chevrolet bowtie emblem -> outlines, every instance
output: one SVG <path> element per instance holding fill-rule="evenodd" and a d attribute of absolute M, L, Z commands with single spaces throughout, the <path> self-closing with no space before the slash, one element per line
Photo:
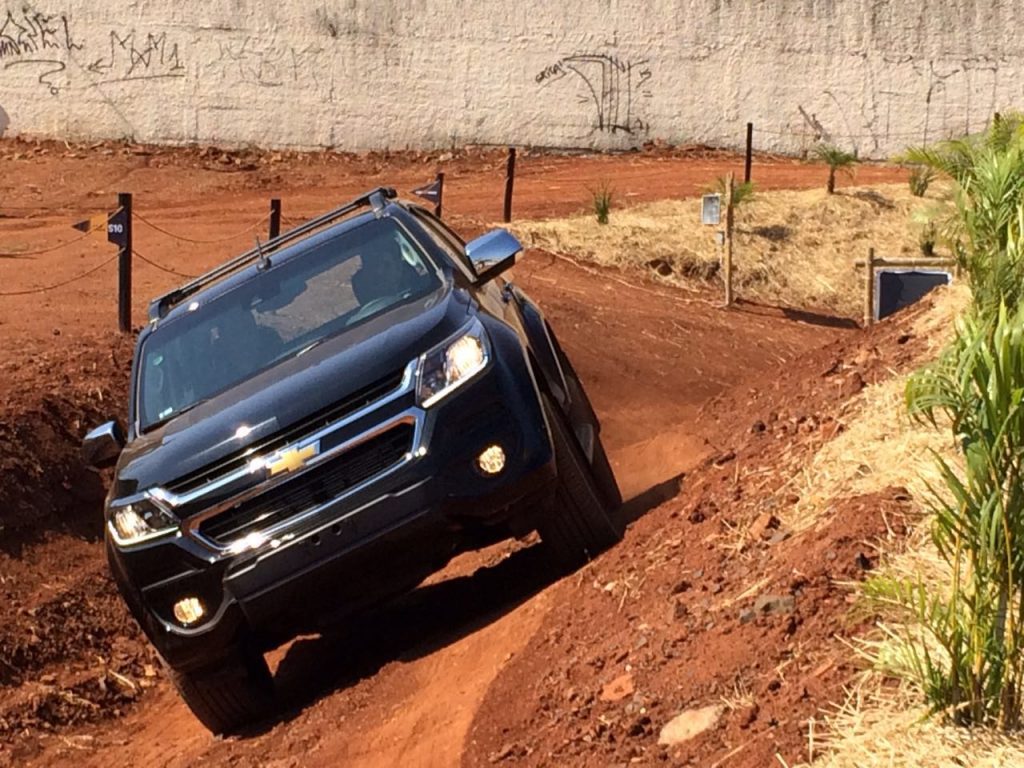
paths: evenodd
<path fill-rule="evenodd" d="M 319 443 L 314 443 L 302 448 L 293 448 L 281 453 L 277 460 L 269 462 L 267 466 L 270 475 L 273 476 L 281 473 L 294 471 L 303 467 L 307 461 L 319 453 Z"/>

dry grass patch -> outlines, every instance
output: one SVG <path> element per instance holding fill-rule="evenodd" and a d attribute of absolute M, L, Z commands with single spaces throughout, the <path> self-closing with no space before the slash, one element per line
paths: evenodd
<path fill-rule="evenodd" d="M 1024 742 L 991 729 L 968 729 L 942 725 L 939 721 L 927 718 L 927 710 L 920 704 L 924 696 L 912 686 L 903 683 L 896 686 L 873 673 L 865 677 L 843 706 L 823 722 L 824 732 L 808 745 L 814 768 L 999 768 L 1024 765 Z"/>
<path fill-rule="evenodd" d="M 923 691 L 897 670 L 910 664 L 906 643 L 911 637 L 916 644 L 928 644 L 932 653 L 941 655 L 942 651 L 919 625 L 881 623 L 879 635 L 859 641 L 856 650 L 870 666 L 842 704 L 816 724 L 809 746 L 809 756 L 817 768 L 1000 768 L 1004 766 L 1024 766 L 1024 739 L 994 728 L 977 727 L 967 728 L 945 724 L 940 716 L 930 717 Z M 933 546 L 926 521 L 913 533 L 905 550 L 887 557 L 880 572 L 884 577 L 919 581 L 940 592 L 950 583 L 950 567 L 938 554 Z"/>
<path fill-rule="evenodd" d="M 735 234 L 735 284 L 738 297 L 769 303 L 824 310 L 842 316 L 859 317 L 862 311 L 863 275 L 854 266 L 855 261 L 866 258 L 870 246 L 880 255 L 920 256 L 919 225 L 908 223 L 913 213 L 936 201 L 933 191 L 931 201 L 913 197 L 905 183 L 870 188 L 849 188 L 831 196 L 819 189 L 760 192 L 737 210 Z M 605 266 L 647 271 L 670 283 L 689 285 L 719 280 L 720 249 L 715 240 L 715 227 L 700 225 L 700 199 L 664 200 L 610 212 L 609 224 L 600 225 L 591 213 L 560 219 L 521 221 L 511 226 L 526 245 L 583 258 Z"/>
<path fill-rule="evenodd" d="M 844 431 L 822 447 L 794 481 L 800 500 L 786 516 L 785 523 L 796 531 L 805 530 L 827 519 L 828 511 L 834 499 L 862 495 L 894 486 L 904 486 L 916 500 L 926 499 L 928 485 L 941 486 L 941 480 L 932 451 L 953 458 L 955 451 L 947 433 L 913 423 L 908 417 L 904 400 L 906 377 L 895 377 L 882 383 L 868 387 L 846 405 L 839 418 L 845 427 Z M 919 318 L 913 329 L 914 334 L 928 339 L 929 357 L 936 356 L 951 338 L 955 321 L 970 300 L 969 290 L 962 284 L 937 292 L 935 307 Z"/>

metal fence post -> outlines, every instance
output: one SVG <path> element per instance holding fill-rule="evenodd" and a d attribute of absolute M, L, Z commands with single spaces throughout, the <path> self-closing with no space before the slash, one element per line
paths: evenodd
<path fill-rule="evenodd" d="M 269 239 L 274 239 L 280 235 L 281 217 L 281 200 L 277 198 L 273 198 L 270 202 Z"/>
<path fill-rule="evenodd" d="M 503 221 L 507 223 L 511 222 L 512 212 L 512 205 L 516 157 L 517 152 L 515 147 L 510 147 L 508 151 L 508 155 L 505 188 Z"/>
<path fill-rule="evenodd" d="M 126 333 L 131 330 L 132 259 L 132 193 L 118 193 L 118 203 L 120 210 L 120 217 L 123 223 L 124 231 L 119 247 L 118 267 L 118 289 L 119 327 L 120 331 Z"/>

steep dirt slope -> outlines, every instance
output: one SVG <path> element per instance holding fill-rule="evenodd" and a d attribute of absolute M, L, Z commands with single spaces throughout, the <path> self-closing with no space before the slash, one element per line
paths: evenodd
<path fill-rule="evenodd" d="M 24 592 L 4 618 L 22 636 L 43 638 L 52 650 L 0 685 L 0 730 L 5 736 L 0 761 L 41 765 L 190 765 L 196 762 L 258 764 L 295 758 L 305 765 L 452 765 L 460 760 L 469 729 L 497 674 L 528 646 L 552 609 L 559 609 L 561 585 L 548 586 L 538 551 L 514 543 L 456 561 L 443 576 L 346 634 L 302 640 L 274 656 L 281 690 L 291 704 L 280 721 L 244 740 L 212 741 L 171 691 L 110 590 L 98 541 L 99 495 L 77 505 L 69 519 L 89 521 L 83 531 L 56 528 L 27 547 L 5 567 L 20 570 Z M 691 428 L 701 403 L 752 371 L 769 371 L 839 332 L 789 320 L 776 311 L 746 307 L 724 312 L 708 297 L 684 295 L 579 267 L 538 252 L 517 268 L 515 279 L 541 301 L 586 382 L 605 423 L 608 446 L 627 495 L 644 494 L 626 511 L 637 515 L 678 491 L 678 474 L 696 463 L 709 449 Z M 121 388 L 127 349 L 118 346 L 100 387 Z M 89 398 L 73 432 L 77 435 L 104 410 Z M 28 405 L 17 404 L 7 411 L 12 422 L 22 422 Z M 109 341 L 89 340 L 97 355 L 111 357 Z M 123 408 L 122 394 L 108 394 L 114 412 Z M 60 455 L 65 458 L 76 442 L 64 439 Z M 36 478 L 36 487 L 51 488 L 56 481 Z M 48 363 L 61 369 L 71 363 L 63 360 Z M 45 606 L 62 605 L 63 614 Z"/>

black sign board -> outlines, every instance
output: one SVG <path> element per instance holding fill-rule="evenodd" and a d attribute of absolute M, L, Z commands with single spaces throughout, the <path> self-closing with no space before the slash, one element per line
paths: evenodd
<path fill-rule="evenodd" d="M 109 217 L 107 223 L 107 240 L 121 248 L 127 245 L 128 212 L 123 209 L 120 209 Z"/>
<path fill-rule="evenodd" d="M 875 274 L 876 284 L 876 298 L 875 313 L 876 319 L 882 319 L 919 300 L 935 287 L 951 283 L 951 273 L 941 270 L 932 270 L 878 269 Z"/>

